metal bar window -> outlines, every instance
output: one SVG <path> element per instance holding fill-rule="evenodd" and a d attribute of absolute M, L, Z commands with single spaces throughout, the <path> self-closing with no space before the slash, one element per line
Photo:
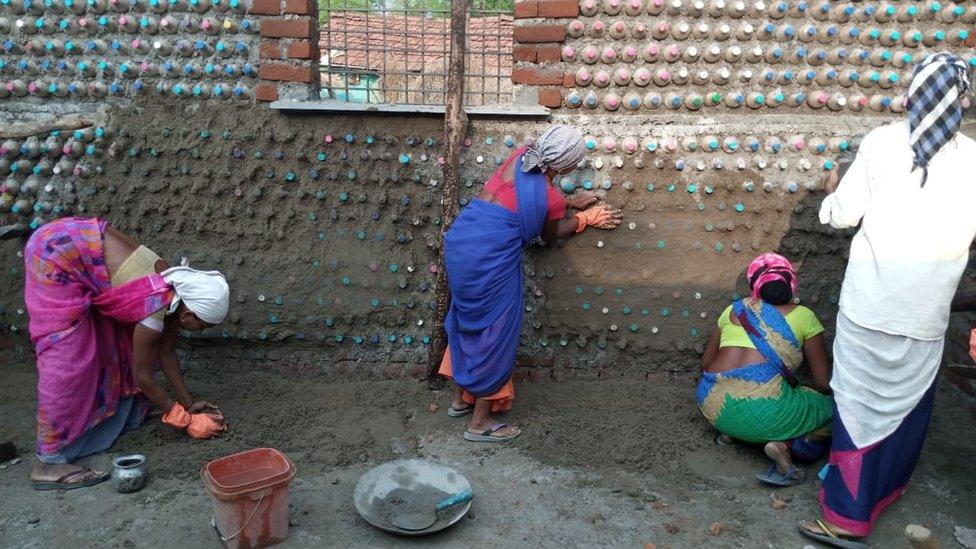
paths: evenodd
<path fill-rule="evenodd" d="M 319 0 L 322 17 L 320 32 L 322 98 L 355 103 L 443 105 L 446 99 L 447 71 L 450 49 L 450 0 Z M 503 106 L 513 104 L 513 88 L 511 83 L 514 11 L 514 0 L 476 0 L 471 8 L 467 25 L 468 34 L 464 102 L 466 106 Z"/>

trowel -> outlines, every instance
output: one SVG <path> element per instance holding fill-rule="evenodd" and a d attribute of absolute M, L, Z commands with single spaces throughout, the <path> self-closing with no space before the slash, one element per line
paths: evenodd
<path fill-rule="evenodd" d="M 407 511 L 391 518 L 391 522 L 397 527 L 403 530 L 412 531 L 418 531 L 427 529 L 435 523 L 439 512 L 454 506 L 470 501 L 473 497 L 473 491 L 469 489 L 456 494 L 437 503 L 435 508 L 417 511 Z"/>

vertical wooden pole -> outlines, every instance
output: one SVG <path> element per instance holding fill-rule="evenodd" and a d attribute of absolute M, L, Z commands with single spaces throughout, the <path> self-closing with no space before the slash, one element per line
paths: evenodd
<path fill-rule="evenodd" d="M 451 4 L 450 54 L 448 70 L 444 130 L 447 152 L 443 170 L 440 235 L 440 246 L 437 260 L 438 270 L 435 283 L 436 308 L 428 360 L 428 380 L 434 379 L 447 345 L 444 322 L 450 303 L 450 292 L 447 282 L 443 247 L 444 237 L 451 223 L 458 214 L 458 192 L 460 177 L 460 156 L 469 121 L 463 107 L 467 20 L 469 0 L 453 0 Z"/>

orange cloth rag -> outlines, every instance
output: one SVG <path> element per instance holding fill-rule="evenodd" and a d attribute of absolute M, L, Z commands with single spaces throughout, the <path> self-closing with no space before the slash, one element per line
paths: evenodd
<path fill-rule="evenodd" d="M 494 413 L 507 411 L 511 410 L 515 394 L 513 381 L 512 383 L 511 377 L 497 392 L 487 397 L 480 397 L 491 402 L 491 412 Z M 452 366 L 450 354 L 450 348 L 445 350 L 443 359 L 438 371 L 439 375 L 443 376 L 449 379 L 453 379 Z M 462 390 L 462 400 L 466 403 L 472 405 L 475 403 L 475 397 L 466 391 Z"/>

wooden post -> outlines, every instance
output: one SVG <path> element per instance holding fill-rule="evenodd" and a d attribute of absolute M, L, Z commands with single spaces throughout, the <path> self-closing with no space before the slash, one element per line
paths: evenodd
<path fill-rule="evenodd" d="M 440 235 L 437 263 L 438 269 L 435 284 L 436 309 L 432 330 L 432 341 L 429 350 L 427 380 L 434 380 L 447 345 L 444 322 L 450 303 L 450 292 L 447 282 L 443 248 L 444 236 L 458 213 L 458 190 L 460 182 L 460 157 L 468 123 L 467 116 L 463 108 L 467 18 L 469 0 L 456 0 L 451 2 L 451 14 L 450 55 L 447 82 L 447 90 L 444 128 L 447 153 L 443 169 Z"/>

